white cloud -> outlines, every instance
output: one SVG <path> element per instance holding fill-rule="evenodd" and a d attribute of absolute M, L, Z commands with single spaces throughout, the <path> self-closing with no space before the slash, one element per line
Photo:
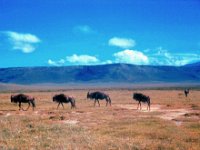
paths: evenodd
<path fill-rule="evenodd" d="M 93 65 L 101 62 L 94 56 L 86 55 L 78 55 L 74 54 L 71 56 L 66 56 L 66 58 L 65 59 L 61 59 L 58 61 L 56 61 L 49 59 L 48 62 L 49 65 L 58 66 L 62 66 L 66 64 L 67 63 L 69 63 L 71 65 Z"/>
<path fill-rule="evenodd" d="M 74 30 L 74 32 L 88 34 L 95 33 L 95 32 L 90 26 L 86 25 L 78 25 L 80 26 L 75 26 L 73 30 Z"/>
<path fill-rule="evenodd" d="M 87 65 L 97 63 L 100 61 L 94 56 L 86 55 L 79 55 L 73 54 L 72 56 L 68 56 L 66 57 L 66 61 L 67 61 L 73 64 Z"/>
<path fill-rule="evenodd" d="M 180 66 L 184 65 L 198 61 L 200 61 L 200 56 L 199 54 L 187 53 L 173 53 L 173 54 L 168 51 L 168 50 L 161 48 L 163 47 L 158 47 L 160 48 L 157 48 L 153 54 L 149 54 L 149 60 L 151 65 L 163 65 L 176 66 Z"/>
<path fill-rule="evenodd" d="M 25 42 L 32 43 L 36 43 L 40 42 L 40 39 L 34 35 L 27 33 L 29 34 L 25 34 L 9 31 L 6 32 L 11 39 L 16 41 Z"/>
<path fill-rule="evenodd" d="M 132 50 L 126 49 L 128 50 L 121 51 L 116 53 L 115 52 L 113 56 L 115 57 L 115 62 L 120 63 L 127 63 L 141 65 L 148 64 L 149 62 L 148 57 L 141 52 L 140 51 Z"/>
<path fill-rule="evenodd" d="M 60 66 L 64 65 L 65 61 L 64 59 L 60 59 L 59 61 L 54 61 L 50 59 L 48 61 L 49 66 L 50 65 L 56 66 Z"/>
<path fill-rule="evenodd" d="M 35 47 L 30 44 L 26 43 L 24 43 L 18 42 L 20 43 L 16 43 L 13 45 L 13 49 L 16 50 L 20 50 L 25 53 L 30 53 L 34 51 L 35 49 Z"/>
<path fill-rule="evenodd" d="M 28 33 L 24 34 L 25 33 L 19 33 L 11 31 L 6 31 L 8 32 L 4 32 L 8 37 L 12 45 L 12 49 L 17 50 L 19 50 L 23 52 L 24 53 L 30 53 L 34 51 L 36 49 L 35 44 L 39 43 L 40 42 L 42 41 L 36 36 Z"/>
<path fill-rule="evenodd" d="M 136 44 L 136 42 L 132 39 L 122 38 L 114 37 L 112 38 L 108 41 L 108 44 L 111 46 L 116 46 L 122 48 L 130 48 L 135 46 Z"/>

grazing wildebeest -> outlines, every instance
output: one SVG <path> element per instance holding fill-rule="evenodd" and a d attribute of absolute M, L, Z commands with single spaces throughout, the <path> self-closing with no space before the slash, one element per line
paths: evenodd
<path fill-rule="evenodd" d="M 150 97 L 142 94 L 140 93 L 134 93 L 133 96 L 133 100 L 134 98 L 137 102 L 138 100 L 138 105 L 137 110 L 140 104 L 140 111 L 141 109 L 141 102 L 147 103 L 148 104 L 147 107 L 147 111 L 149 109 L 150 112 Z"/>
<path fill-rule="evenodd" d="M 185 89 L 184 92 L 185 96 L 187 97 L 190 91 L 188 90 L 190 89 Z"/>
<path fill-rule="evenodd" d="M 26 110 L 28 110 L 30 106 L 31 103 L 33 110 L 34 110 L 35 105 L 36 107 L 35 103 L 35 99 L 33 97 L 23 94 L 18 94 L 16 95 L 11 95 L 11 102 L 14 103 L 19 103 L 19 110 L 22 110 L 20 109 L 24 110 L 21 106 L 21 103 L 28 103 L 29 104 L 27 109 Z"/>
<path fill-rule="evenodd" d="M 76 108 L 75 101 L 75 100 L 72 96 L 68 96 L 64 94 L 60 94 L 53 96 L 53 102 L 57 102 L 58 103 L 57 110 L 60 104 L 63 106 L 64 109 L 64 107 L 63 103 L 71 103 L 71 109 L 74 108 Z"/>
<path fill-rule="evenodd" d="M 100 106 L 99 100 L 101 100 L 105 99 L 106 101 L 106 105 L 107 107 L 108 103 L 109 103 L 111 107 L 111 100 L 109 96 L 109 95 L 106 94 L 102 92 L 97 91 L 95 92 L 89 93 L 88 91 L 87 96 L 87 100 L 89 98 L 90 99 L 94 99 L 95 100 L 94 103 L 94 107 L 96 104 L 96 100 L 98 103 L 100 108 Z"/>

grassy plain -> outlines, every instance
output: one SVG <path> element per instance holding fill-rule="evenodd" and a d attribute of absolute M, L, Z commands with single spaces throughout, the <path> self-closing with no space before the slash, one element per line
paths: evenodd
<path fill-rule="evenodd" d="M 0 149 L 81 149 L 129 149 L 134 150 L 147 149 L 161 150 L 165 149 L 178 150 L 176 149 L 185 150 L 200 150 L 200 91 L 196 90 L 192 90 L 188 97 L 186 98 L 181 90 L 139 90 L 136 92 L 141 92 L 151 97 L 151 112 L 146 111 L 146 104 L 143 104 L 142 110 L 137 110 L 137 103 L 132 98 L 132 94 L 137 90 L 126 89 L 108 89 L 103 91 L 109 94 L 112 100 L 112 107 L 105 107 L 105 101 L 100 101 L 101 107 L 93 107 L 93 101 L 86 99 L 87 89 L 80 90 L 70 90 L 50 92 L 28 92 L 24 93 L 36 97 L 36 108 L 33 112 L 31 108 L 27 111 L 18 111 L 18 105 L 10 103 L 10 95 L 13 94 L 8 92 L 4 93 L 0 93 Z M 73 95 L 76 99 L 77 109 L 72 110 L 70 104 L 65 104 L 64 110 L 61 106 L 57 111 L 57 104 L 52 102 L 52 96 L 59 93 L 64 93 L 68 95 Z M 23 108 L 27 108 L 27 104 L 23 104 Z"/>

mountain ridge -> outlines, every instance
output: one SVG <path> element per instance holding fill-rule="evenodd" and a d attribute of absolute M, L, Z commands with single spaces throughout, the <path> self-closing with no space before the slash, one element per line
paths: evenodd
<path fill-rule="evenodd" d="M 191 66 L 189 65 L 177 67 L 175 66 L 153 66 L 125 64 L 118 63 L 120 64 L 93 65 L 89 66 L 74 66 L 52 67 L 20 67 L 4 68 L 0 68 L 0 82 L 3 83 L 29 84 L 46 83 L 93 83 L 97 82 L 104 83 L 110 82 L 121 83 L 145 83 L 162 82 L 166 83 L 171 82 L 200 82 L 200 67 L 193 65 Z"/>

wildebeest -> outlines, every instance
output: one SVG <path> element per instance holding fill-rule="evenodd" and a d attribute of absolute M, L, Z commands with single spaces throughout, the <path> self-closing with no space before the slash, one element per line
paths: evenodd
<path fill-rule="evenodd" d="M 140 104 L 140 111 L 142 109 L 141 106 L 141 102 L 147 103 L 147 111 L 149 109 L 150 112 L 150 97 L 142 94 L 143 93 L 134 93 L 133 96 L 133 100 L 134 98 L 137 102 L 138 100 L 138 105 L 137 110 Z"/>
<path fill-rule="evenodd" d="M 19 103 L 19 110 L 22 110 L 20 109 L 24 110 L 21 106 L 21 103 L 28 103 L 29 104 L 27 109 L 26 110 L 28 110 L 30 106 L 31 103 L 33 109 L 34 111 L 34 107 L 36 107 L 35 103 L 35 99 L 33 97 L 23 94 L 18 94 L 16 95 L 11 95 L 11 102 L 14 103 Z"/>
<path fill-rule="evenodd" d="M 58 103 L 57 110 L 60 104 L 63 106 L 64 109 L 64 107 L 63 103 L 71 103 L 71 109 L 74 108 L 76 108 L 75 101 L 75 100 L 72 96 L 68 96 L 64 94 L 58 94 L 54 96 L 53 97 L 53 102 L 57 102 Z"/>
<path fill-rule="evenodd" d="M 187 97 L 190 91 L 188 90 L 190 89 L 185 89 L 184 92 L 185 96 Z"/>
<path fill-rule="evenodd" d="M 97 91 L 95 92 L 89 93 L 88 91 L 87 96 L 87 100 L 89 98 L 90 99 L 94 99 L 94 107 L 96 104 L 96 100 L 98 103 L 100 108 L 100 105 L 99 100 L 104 100 L 105 98 L 106 102 L 106 106 L 107 106 L 109 102 L 110 106 L 111 106 L 111 100 L 109 96 L 109 95 L 106 94 L 102 92 Z"/>

